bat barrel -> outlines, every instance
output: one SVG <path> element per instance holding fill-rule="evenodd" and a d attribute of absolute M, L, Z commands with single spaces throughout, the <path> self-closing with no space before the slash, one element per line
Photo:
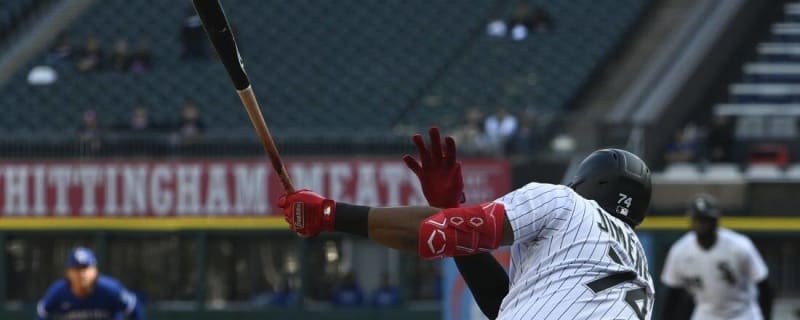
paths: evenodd
<path fill-rule="evenodd" d="M 287 172 L 261 112 L 243 65 L 242 60 L 229 24 L 222 7 L 218 0 L 193 0 L 193 4 L 200 18 L 208 36 L 226 69 L 235 87 L 266 152 L 286 192 L 292 194 L 295 190 Z"/>
<path fill-rule="evenodd" d="M 193 4 L 200 18 L 208 36 L 220 58 L 237 90 L 243 90 L 250 86 L 250 81 L 244 69 L 243 63 L 229 23 L 222 7 L 218 0 L 193 0 Z"/>

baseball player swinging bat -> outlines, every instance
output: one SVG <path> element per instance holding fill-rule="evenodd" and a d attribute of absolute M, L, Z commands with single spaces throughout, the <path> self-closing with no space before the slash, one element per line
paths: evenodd
<path fill-rule="evenodd" d="M 274 169 L 278 175 L 284 189 L 287 193 L 291 193 L 295 190 L 281 159 L 279 153 L 264 119 L 247 75 L 233 35 L 221 5 L 218 0 L 193 0 L 193 4 L 201 20 L 206 32 L 228 73 L 268 156 Z"/>

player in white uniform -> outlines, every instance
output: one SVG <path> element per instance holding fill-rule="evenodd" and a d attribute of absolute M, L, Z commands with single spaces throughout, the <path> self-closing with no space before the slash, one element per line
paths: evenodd
<path fill-rule="evenodd" d="M 609 214 L 595 201 L 585 199 L 566 186 L 532 183 L 497 200 L 505 205 L 507 218 L 511 223 L 514 235 L 514 242 L 511 249 L 510 290 L 500 308 L 500 319 L 648 319 L 653 306 L 654 288 L 647 266 L 646 256 L 632 226 Z"/>
<path fill-rule="evenodd" d="M 694 198 L 689 208 L 689 214 L 692 218 L 692 230 L 684 235 L 671 247 L 662 272 L 661 281 L 669 287 L 665 306 L 672 306 L 679 298 L 681 289 L 689 292 L 694 299 L 695 307 L 691 319 L 698 320 L 748 320 L 769 319 L 771 311 L 771 290 L 767 281 L 768 269 L 762 258 L 750 239 L 743 235 L 728 229 L 718 227 L 719 211 L 716 207 L 714 199 L 706 194 Z M 677 308 L 670 307 L 665 309 L 665 319 L 686 318 L 675 313 L 689 313 Z"/>
<path fill-rule="evenodd" d="M 468 207 L 458 207 L 460 196 L 460 170 L 453 156 L 455 147 L 452 140 L 445 140 L 447 152 L 443 152 L 437 135 L 432 141 L 432 153 L 419 144 L 423 166 L 408 164 L 420 178 L 427 199 L 450 199 L 437 202 L 447 209 L 432 207 L 405 207 L 375 208 L 339 203 L 306 190 L 285 195 L 278 201 L 292 230 L 302 236 L 313 236 L 322 231 L 339 231 L 364 236 L 393 248 L 416 252 L 424 258 L 481 256 L 502 244 L 512 245 L 512 263 L 508 293 L 496 307 L 499 319 L 650 319 L 654 294 L 653 284 L 647 268 L 646 257 L 633 228 L 642 222 L 650 197 L 650 173 L 644 162 L 630 152 L 614 149 L 597 150 L 582 163 L 574 180 L 567 186 L 531 183 L 494 201 Z M 437 168 L 456 168 L 448 174 L 437 175 L 449 179 L 430 179 Z M 487 277 L 499 279 L 498 274 L 493 271 Z M 467 281 L 473 291 L 477 288 Z"/>

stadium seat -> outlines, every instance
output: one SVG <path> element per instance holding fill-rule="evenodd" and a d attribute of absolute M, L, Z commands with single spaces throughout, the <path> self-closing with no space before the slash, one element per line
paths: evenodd
<path fill-rule="evenodd" d="M 756 163 L 762 162 L 775 163 L 782 166 L 790 161 L 789 155 L 795 148 L 791 145 L 798 135 L 796 119 L 800 112 L 798 105 L 800 101 L 800 39 L 800 3 L 790 2 L 783 5 L 784 15 L 783 20 L 771 25 L 769 37 L 757 45 L 755 59 L 742 64 L 743 73 L 741 82 L 731 84 L 728 89 L 729 102 L 718 105 L 715 109 L 715 114 L 736 117 L 735 136 L 740 145 L 755 145 L 763 149 L 765 144 L 770 144 L 770 150 L 744 150 L 743 155 Z"/>
<path fill-rule="evenodd" d="M 552 15 L 554 30 L 546 34 L 531 33 L 525 41 L 491 38 L 484 33 L 485 24 L 495 15 L 508 16 L 516 3 L 479 0 L 464 2 L 420 0 L 367 2 L 354 0 L 328 1 L 243 0 L 224 4 L 244 57 L 244 62 L 271 128 L 277 132 L 348 132 L 352 135 L 367 134 L 390 135 L 397 126 L 420 130 L 432 125 L 448 126 L 460 124 L 465 108 L 480 104 L 488 114 L 498 105 L 504 105 L 514 114 L 533 107 L 545 122 L 555 120 L 646 5 L 648 0 L 553 2 L 537 3 Z M 84 14 L 92 19 L 78 19 L 67 31 L 77 51 L 88 36 L 97 36 L 107 57 L 117 39 L 126 39 L 133 50 L 140 41 L 148 41 L 153 52 L 154 68 L 147 73 L 131 75 L 107 71 L 79 73 L 69 64 L 56 66 L 60 80 L 47 88 L 25 85 L 24 74 L 34 66 L 47 62 L 43 54 L 20 69 L 9 83 L 0 88 L 0 106 L 26 111 L 31 119 L 45 117 L 56 109 L 68 120 L 61 124 L 75 129 L 84 110 L 96 108 L 99 121 L 110 127 L 125 122 L 134 106 L 145 105 L 154 122 L 177 122 L 184 99 L 194 100 L 211 133 L 241 132 L 250 136 L 252 128 L 221 65 L 214 58 L 203 61 L 181 61 L 180 32 L 189 4 L 138 2 L 108 0 L 95 2 Z M 23 124 L 0 121 L 0 130 L 14 131 Z M 35 130 L 58 132 L 64 130 L 50 124 Z M 25 126 L 37 126 L 36 121 L 26 121 Z"/>
<path fill-rule="evenodd" d="M 779 180 L 783 178 L 783 173 L 781 169 L 777 165 L 771 164 L 753 164 L 747 167 L 745 174 L 748 180 Z"/>
<path fill-rule="evenodd" d="M 0 43 L 19 26 L 22 22 L 39 8 L 46 4 L 52 2 L 52 0 L 5 0 L 0 3 Z"/>
<path fill-rule="evenodd" d="M 702 174 L 703 180 L 710 181 L 734 181 L 742 179 L 743 176 L 740 170 L 738 165 L 730 163 L 714 163 L 707 166 Z"/>
<path fill-rule="evenodd" d="M 795 180 L 800 180 L 800 164 L 795 164 L 797 165 L 793 165 L 786 169 L 785 173 L 785 177 L 786 179 Z"/>
<path fill-rule="evenodd" d="M 699 180 L 701 176 L 698 168 L 695 164 L 689 163 L 674 163 L 668 165 L 660 177 L 665 181 L 695 181 Z"/>

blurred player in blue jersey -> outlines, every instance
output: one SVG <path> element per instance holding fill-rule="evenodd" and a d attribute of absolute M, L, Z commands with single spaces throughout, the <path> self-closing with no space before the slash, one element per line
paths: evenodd
<path fill-rule="evenodd" d="M 49 288 L 44 296 L 37 304 L 37 319 L 104 320 L 119 320 L 127 318 L 134 320 L 144 320 L 145 318 L 143 310 L 135 295 L 130 292 L 116 280 L 110 277 L 99 274 L 94 253 L 89 248 L 79 247 L 72 250 L 67 260 L 66 279 L 58 280 Z"/>

